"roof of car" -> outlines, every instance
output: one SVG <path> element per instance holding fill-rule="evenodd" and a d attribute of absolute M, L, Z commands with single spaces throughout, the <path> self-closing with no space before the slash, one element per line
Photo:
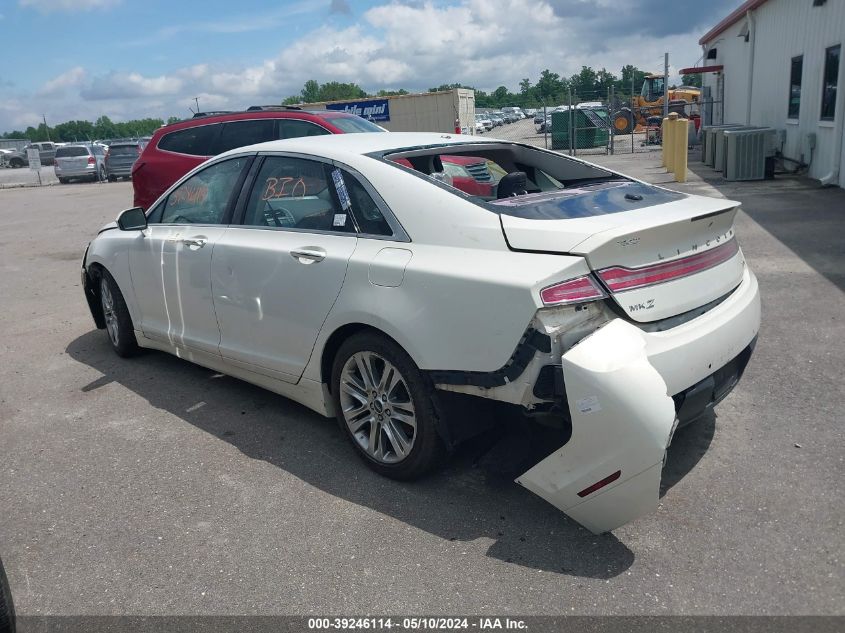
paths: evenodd
<path fill-rule="evenodd" d="M 167 132 L 175 128 L 190 127 L 207 124 L 247 118 L 280 118 L 295 117 L 304 115 L 308 117 L 333 118 L 347 118 L 356 116 L 342 111 L 328 110 L 316 110 L 304 109 L 294 106 L 263 106 L 240 111 L 216 111 L 195 113 L 193 117 L 167 124 L 158 129 L 155 133 Z"/>
<path fill-rule="evenodd" d="M 225 154 L 235 154 L 251 151 L 271 152 L 276 151 L 313 153 L 330 158 L 335 157 L 339 159 L 345 156 L 440 145 L 469 144 L 487 144 L 491 142 L 504 142 L 496 139 L 486 138 L 480 139 L 474 136 L 442 133 L 392 132 L 363 133 L 328 135 L 294 138 L 267 142 L 235 149 Z"/>

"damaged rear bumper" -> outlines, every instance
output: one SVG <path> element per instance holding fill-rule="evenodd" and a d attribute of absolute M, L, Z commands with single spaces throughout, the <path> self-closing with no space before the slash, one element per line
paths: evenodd
<path fill-rule="evenodd" d="M 648 332 L 619 318 L 611 321 L 562 355 L 563 383 L 573 428 L 569 442 L 517 478 L 517 482 L 543 498 L 595 533 L 610 531 L 657 508 L 663 459 L 679 419 L 679 415 L 705 397 L 714 404 L 731 390 L 747 362 L 760 325 L 760 301 L 756 279 L 747 269 L 740 287 L 726 301 L 697 319 L 663 332 Z M 685 396 L 678 405 L 678 394 Z"/>

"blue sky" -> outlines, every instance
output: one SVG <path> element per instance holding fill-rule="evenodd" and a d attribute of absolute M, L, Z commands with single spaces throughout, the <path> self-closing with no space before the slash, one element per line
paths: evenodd
<path fill-rule="evenodd" d="M 731 10 L 738 0 L 674 0 L 669 11 L 661 11 L 659 0 L 413 0 L 204 0 L 0 0 L 0 39 L 6 52 L 0 65 L 0 132 L 37 123 L 43 113 L 53 123 L 105 114 L 116 120 L 147 116 L 186 116 L 195 96 L 204 109 L 241 107 L 254 103 L 276 102 L 299 91 L 306 79 L 355 81 L 369 90 L 403 87 L 415 91 L 443 83 L 463 82 L 489 91 L 502 84 L 515 91 L 522 76 L 534 81 L 545 67 L 566 76 L 578 71 L 583 64 L 616 72 L 627 62 L 646 69 L 659 69 L 663 50 L 671 52 L 674 68 L 693 65 L 701 54 L 696 39 Z"/>

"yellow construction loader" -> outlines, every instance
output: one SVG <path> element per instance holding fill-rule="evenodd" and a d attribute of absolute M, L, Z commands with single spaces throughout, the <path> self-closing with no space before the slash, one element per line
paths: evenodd
<path fill-rule="evenodd" d="M 665 93 L 664 76 L 651 74 L 645 77 L 640 94 L 632 97 L 631 107 L 623 107 L 613 113 L 611 118 L 616 134 L 628 134 L 636 129 L 640 131 L 646 127 L 648 116 L 662 116 Z M 682 116 L 696 116 L 700 95 L 700 89 L 688 86 L 681 86 L 677 88 L 668 90 L 669 106 L 669 112 L 677 112 Z"/>

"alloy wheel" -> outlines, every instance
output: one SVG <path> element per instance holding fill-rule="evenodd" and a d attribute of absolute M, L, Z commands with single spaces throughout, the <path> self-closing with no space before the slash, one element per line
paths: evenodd
<path fill-rule="evenodd" d="M 353 354 L 344 364 L 340 378 L 340 400 L 343 417 L 355 441 L 371 458 L 381 463 L 392 464 L 400 462 L 408 456 L 413 448 L 417 432 L 417 422 L 413 402 L 405 380 L 397 368 L 383 357 L 373 352 L 363 351 Z"/>
<path fill-rule="evenodd" d="M 117 346 L 119 343 L 119 326 L 117 316 L 114 309 L 114 300 L 106 278 L 101 278 L 100 287 L 101 304 L 106 325 L 106 328 L 113 345 Z"/>

